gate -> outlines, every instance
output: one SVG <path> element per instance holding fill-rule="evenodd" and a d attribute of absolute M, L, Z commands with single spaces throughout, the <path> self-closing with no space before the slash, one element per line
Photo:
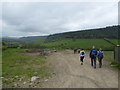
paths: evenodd
<path fill-rule="evenodd" d="M 115 62 L 120 63 L 120 46 L 118 45 L 119 46 L 115 46 L 115 53 L 114 54 L 115 58 Z"/>

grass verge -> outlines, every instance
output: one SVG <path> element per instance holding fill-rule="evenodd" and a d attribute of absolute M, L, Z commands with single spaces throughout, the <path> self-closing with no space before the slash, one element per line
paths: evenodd
<path fill-rule="evenodd" d="M 110 65 L 115 67 L 120 70 L 120 64 L 116 62 L 115 63 L 114 56 L 114 52 L 112 51 L 105 51 L 105 55 L 104 59 L 107 60 L 108 60 L 112 63 Z"/>

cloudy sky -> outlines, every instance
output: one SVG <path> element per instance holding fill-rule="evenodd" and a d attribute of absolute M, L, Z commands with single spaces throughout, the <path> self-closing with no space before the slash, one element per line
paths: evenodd
<path fill-rule="evenodd" d="M 118 23 L 118 3 L 116 2 L 15 2 L 6 2 L 2 3 L 2 18 L 0 18 L 0 24 L 2 27 L 2 36 L 18 37 L 27 36 L 36 36 L 47 35 L 51 34 L 64 32 L 81 30 L 95 28 L 110 26 L 119 24 Z"/>

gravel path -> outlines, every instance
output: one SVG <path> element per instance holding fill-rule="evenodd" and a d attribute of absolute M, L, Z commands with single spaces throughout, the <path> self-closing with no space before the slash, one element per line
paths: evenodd
<path fill-rule="evenodd" d="M 80 65 L 79 56 L 78 54 L 73 54 L 73 52 L 69 50 L 65 50 L 67 51 L 61 51 L 54 53 L 47 58 L 48 62 L 52 63 L 52 67 L 50 68 L 53 68 L 56 74 L 53 78 L 51 78 L 46 82 L 42 84 L 42 87 L 45 88 L 118 88 L 118 71 L 110 66 L 110 62 L 104 60 L 103 63 L 103 67 L 101 68 L 98 67 L 98 61 L 97 63 L 97 67 L 95 70 L 92 66 L 91 68 L 89 54 L 88 52 L 84 60 L 84 64 L 82 65 Z"/>

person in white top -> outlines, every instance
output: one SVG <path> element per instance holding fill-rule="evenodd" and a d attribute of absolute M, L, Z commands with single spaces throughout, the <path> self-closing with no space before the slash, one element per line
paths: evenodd
<path fill-rule="evenodd" d="M 81 65 L 83 65 L 83 60 L 86 54 L 84 50 L 85 49 L 81 49 L 80 53 L 80 57 Z"/>

